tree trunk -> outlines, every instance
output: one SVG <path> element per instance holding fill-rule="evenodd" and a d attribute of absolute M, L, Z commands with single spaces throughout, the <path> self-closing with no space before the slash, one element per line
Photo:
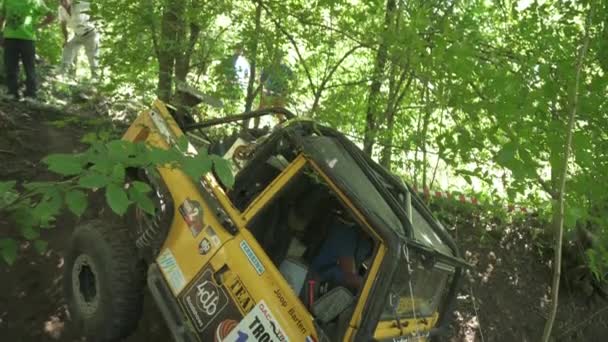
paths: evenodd
<path fill-rule="evenodd" d="M 429 102 L 429 95 L 428 82 L 425 82 L 425 94 L 426 98 L 425 113 L 423 120 L 422 136 L 421 143 L 421 147 L 423 155 L 422 163 L 422 178 L 423 176 L 422 184 L 423 188 L 427 188 L 427 178 L 428 160 L 428 156 L 426 143 L 427 143 L 428 128 L 430 123 L 431 115 L 432 114 Z"/>
<path fill-rule="evenodd" d="M 551 335 L 553 325 L 557 312 L 561 271 L 562 257 L 562 250 L 564 215 L 566 180 L 568 172 L 568 164 L 571 152 L 572 138 L 575 127 L 575 122 L 578 104 L 578 97 L 581 74 L 589 44 L 589 29 L 592 16 L 592 11 L 591 9 L 585 26 L 585 36 L 583 46 L 578 57 L 574 89 L 572 95 L 572 104 L 567 129 L 567 135 L 564 150 L 563 166 L 561 170 L 559 189 L 555 191 L 558 195 L 558 211 L 554 210 L 552 223 L 556 234 L 555 238 L 554 253 L 554 257 L 552 289 L 552 304 L 548 319 L 545 325 L 542 340 L 544 342 L 548 342 Z"/>
<path fill-rule="evenodd" d="M 257 55 L 259 43 L 259 37 L 261 33 L 261 22 L 263 6 L 262 4 L 262 0 L 258 0 L 256 9 L 255 18 L 255 33 L 253 41 L 251 41 L 250 52 L 250 73 L 248 82 L 246 98 L 245 105 L 245 112 L 248 112 L 252 110 L 253 104 L 257 94 L 257 90 L 255 86 L 256 77 L 257 59 Z M 245 120 L 244 124 L 246 128 L 249 124 L 249 120 Z"/>
<path fill-rule="evenodd" d="M 190 72 L 191 60 L 192 55 L 196 47 L 201 30 L 199 26 L 195 24 L 190 24 L 188 44 L 185 48 L 180 51 L 176 61 L 175 69 L 175 73 L 176 81 L 181 82 L 186 82 L 188 73 Z"/>
<path fill-rule="evenodd" d="M 365 128 L 363 149 L 366 154 L 371 156 L 376 137 L 377 124 L 377 113 L 381 87 L 384 80 L 384 70 L 386 65 L 388 53 L 388 45 L 386 41 L 386 34 L 390 29 L 393 15 L 395 11 L 396 0 L 387 0 L 384 27 L 384 33 L 377 52 L 372 81 L 370 87 L 366 115 L 366 124 Z"/>
<path fill-rule="evenodd" d="M 168 101 L 173 93 L 173 77 L 179 45 L 180 38 L 179 34 L 183 29 L 183 24 L 185 8 L 185 4 L 184 0 L 167 0 L 162 17 L 158 59 L 159 63 L 158 88 L 157 90 L 158 96 L 161 100 Z"/>

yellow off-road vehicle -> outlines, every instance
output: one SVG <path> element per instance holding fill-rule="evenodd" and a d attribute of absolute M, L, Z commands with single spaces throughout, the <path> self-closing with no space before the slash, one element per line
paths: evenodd
<path fill-rule="evenodd" d="M 209 152 L 229 158 L 234 164 L 235 183 L 232 188 L 223 187 L 212 172 L 194 180 L 178 168 L 166 167 L 134 171 L 131 176 L 152 185 L 156 195 L 157 213 L 154 217 L 137 211 L 135 223 L 115 225 L 100 221 L 88 222 L 75 230 L 66 260 L 66 285 L 68 304 L 72 317 L 90 340 L 113 341 L 131 334 L 140 317 L 145 283 L 149 289 L 176 341 L 426 341 L 445 330 L 465 264 L 451 238 L 411 188 L 362 153 L 359 148 L 337 131 L 311 121 L 298 119 L 286 110 L 275 108 L 196 123 L 187 115 L 157 100 L 151 108 L 141 113 L 124 135 L 125 140 L 167 148 L 185 134 L 193 145 L 207 147 Z M 213 141 L 206 136 L 205 129 L 215 125 L 280 113 L 285 120 L 267 132 L 251 131 L 236 137 Z M 359 278 L 358 286 L 347 286 L 332 278 L 323 278 L 322 273 L 342 266 L 338 250 L 354 251 L 353 274 Z"/>

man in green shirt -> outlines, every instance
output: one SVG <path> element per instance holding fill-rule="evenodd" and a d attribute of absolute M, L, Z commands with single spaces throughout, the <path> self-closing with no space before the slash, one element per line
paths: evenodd
<path fill-rule="evenodd" d="M 37 90 L 35 64 L 35 50 L 36 30 L 50 23 L 54 20 L 54 15 L 46 6 L 42 0 L 0 0 L 0 30 L 3 30 L 4 59 L 7 79 L 7 85 L 9 94 L 17 99 L 19 98 L 18 85 L 19 61 L 22 61 L 26 75 L 26 97 L 35 98 Z M 42 21 L 40 19 L 44 17 Z"/>

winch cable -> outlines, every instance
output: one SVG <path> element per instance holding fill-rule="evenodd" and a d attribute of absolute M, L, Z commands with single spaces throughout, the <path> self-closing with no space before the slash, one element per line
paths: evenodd
<path fill-rule="evenodd" d="M 480 317 L 479 315 L 475 297 L 473 292 L 473 288 L 472 284 L 470 284 L 469 289 L 474 311 L 477 319 L 478 329 L 480 334 L 481 342 L 485 342 L 484 336 L 482 330 Z"/>

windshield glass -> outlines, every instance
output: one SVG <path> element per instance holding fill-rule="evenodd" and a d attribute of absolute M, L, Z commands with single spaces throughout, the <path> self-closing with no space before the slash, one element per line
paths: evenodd
<path fill-rule="evenodd" d="M 411 287 L 412 291 L 410 293 L 410 280 L 408 276 L 408 266 L 404 257 L 401 264 L 397 269 L 386 304 L 381 317 L 382 320 L 395 320 L 397 316 L 401 319 L 409 318 L 418 317 L 427 317 L 433 315 L 436 311 L 443 297 L 448 281 L 454 272 L 454 268 L 448 265 L 439 262 L 430 267 L 424 267 L 421 256 L 410 249 L 410 258 L 412 265 Z"/>
<path fill-rule="evenodd" d="M 412 213 L 412 222 L 414 235 L 414 239 L 419 242 L 425 245 L 441 252 L 447 255 L 453 255 L 453 252 L 449 246 L 442 241 L 442 240 L 414 205 L 413 204 Z"/>
<path fill-rule="evenodd" d="M 317 163 L 326 168 L 333 179 L 342 190 L 346 192 L 353 201 L 358 204 L 359 209 L 369 218 L 375 221 L 374 224 L 381 224 L 393 230 L 400 236 L 404 236 L 404 231 L 402 223 L 370 180 L 361 169 L 353 158 L 334 138 L 313 136 L 307 138 L 303 141 L 307 151 Z"/>

